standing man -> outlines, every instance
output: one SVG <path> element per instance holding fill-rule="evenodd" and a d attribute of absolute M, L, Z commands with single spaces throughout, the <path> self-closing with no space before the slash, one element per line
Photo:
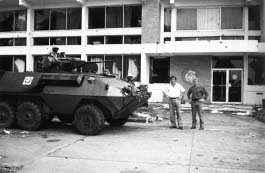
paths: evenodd
<path fill-rule="evenodd" d="M 165 94 L 168 99 L 170 111 L 170 128 L 176 128 L 176 119 L 175 114 L 177 114 L 178 127 L 181 131 L 183 129 L 181 115 L 180 116 L 180 111 L 181 99 L 185 90 L 182 85 L 176 82 L 177 80 L 176 76 L 171 76 L 170 79 L 170 84 L 165 91 Z"/>
<path fill-rule="evenodd" d="M 196 122 L 197 124 L 196 116 L 197 111 L 200 119 L 200 129 L 198 130 L 204 130 L 204 119 L 202 113 L 202 106 L 203 102 L 207 99 L 208 95 L 208 93 L 204 87 L 199 84 L 199 79 L 197 78 L 196 77 L 193 81 L 194 85 L 191 87 L 190 88 L 187 93 L 188 99 L 191 99 L 192 115 L 192 125 L 191 129 L 196 129 Z M 192 98 L 191 96 L 192 94 Z"/>

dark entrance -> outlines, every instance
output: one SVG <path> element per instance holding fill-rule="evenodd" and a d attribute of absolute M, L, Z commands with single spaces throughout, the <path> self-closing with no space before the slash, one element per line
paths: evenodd
<path fill-rule="evenodd" d="M 170 66 L 170 58 L 168 57 L 159 58 L 155 57 L 150 57 L 150 83 L 167 83 L 169 82 Z"/>

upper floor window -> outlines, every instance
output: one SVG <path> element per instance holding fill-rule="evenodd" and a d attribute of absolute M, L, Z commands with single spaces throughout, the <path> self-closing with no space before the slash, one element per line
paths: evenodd
<path fill-rule="evenodd" d="M 243 21 L 243 11 L 241 7 L 224 7 L 218 8 L 211 7 L 207 8 L 191 8 L 177 9 L 177 30 L 210 30 L 231 29 L 242 29 Z"/>
<path fill-rule="evenodd" d="M 0 32 L 13 31 L 26 31 L 26 25 L 27 17 L 26 10 L 19 10 L 17 11 L 4 11 L 0 12 Z"/>
<path fill-rule="evenodd" d="M 56 30 L 75 29 L 81 29 L 81 8 L 62 8 L 58 9 L 45 9 L 35 10 L 35 16 L 34 29 L 37 30 Z"/>
<path fill-rule="evenodd" d="M 165 8 L 164 11 L 164 32 L 171 32 L 171 8 Z"/>
<path fill-rule="evenodd" d="M 105 7 L 92 7 L 88 9 L 88 27 L 89 29 L 104 28 L 113 28 L 134 27 L 141 27 L 141 6 L 136 5 L 132 5 L 130 6 L 125 6 Z"/>
<path fill-rule="evenodd" d="M 0 46 L 26 46 L 26 38 L 0 38 Z"/>
<path fill-rule="evenodd" d="M 248 21 L 249 25 L 249 30 L 260 30 L 260 10 L 259 6 L 249 6 L 248 8 L 249 10 L 248 15 L 249 23 Z"/>
<path fill-rule="evenodd" d="M 25 72 L 26 70 L 26 56 L 0 56 L 0 70 L 7 71 L 21 72 Z"/>

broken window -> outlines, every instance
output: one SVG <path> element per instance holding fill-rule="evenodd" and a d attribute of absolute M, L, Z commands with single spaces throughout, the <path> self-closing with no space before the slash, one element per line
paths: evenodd
<path fill-rule="evenodd" d="M 104 36 L 91 36 L 87 37 L 87 44 L 94 45 L 104 44 Z"/>
<path fill-rule="evenodd" d="M 104 63 L 97 63 L 98 67 L 99 68 L 98 73 L 103 73 L 104 69 L 107 69 L 111 72 L 109 73 L 115 74 L 121 79 L 126 78 L 129 73 L 130 73 L 134 76 L 134 80 L 136 81 L 140 81 L 141 60 L 140 55 L 88 55 L 87 61 L 89 62 L 102 61 L 107 61 Z"/>
<path fill-rule="evenodd" d="M 34 45 L 49 45 L 49 38 L 47 37 L 36 37 L 38 38 L 34 38 Z"/>
<path fill-rule="evenodd" d="M 240 7 L 222 7 L 221 10 L 221 29 L 242 29 L 243 19 L 243 9 Z"/>
<path fill-rule="evenodd" d="M 34 30 L 56 30 L 75 29 L 81 29 L 81 8 L 71 8 L 67 9 L 65 8 L 62 8 L 58 9 L 47 9 L 35 10 Z"/>
<path fill-rule="evenodd" d="M 250 6 L 248 7 L 249 11 L 248 14 L 249 26 L 249 30 L 260 30 L 260 7 L 258 6 Z"/>
<path fill-rule="evenodd" d="M 50 45 L 65 45 L 66 43 L 66 37 L 51 37 L 50 40 Z"/>
<path fill-rule="evenodd" d="M 25 72 L 26 70 L 26 57 L 24 56 L 0 56 L 0 70 L 7 71 L 21 72 Z"/>
<path fill-rule="evenodd" d="M 169 82 L 170 68 L 170 58 L 166 57 L 167 58 L 159 58 L 151 57 L 150 60 L 150 83 L 167 83 Z"/>
<path fill-rule="evenodd" d="M 112 61 L 110 62 L 105 62 L 105 69 L 108 69 L 109 70 L 111 74 L 113 74 L 117 75 L 117 76 L 120 80 L 122 77 L 122 55 L 106 55 L 105 58 L 106 61 Z"/>
<path fill-rule="evenodd" d="M 13 46 L 13 39 L 11 38 L 1 38 L 0 41 L 0 46 Z"/>
<path fill-rule="evenodd" d="M 88 56 L 87 59 L 88 62 L 100 62 L 104 61 L 104 55 L 90 55 L 92 56 Z M 96 63 L 98 68 L 97 73 L 98 74 L 102 74 L 104 70 L 104 63 Z"/>
<path fill-rule="evenodd" d="M 0 41 L 0 46 L 25 46 L 26 44 L 26 38 L 1 38 Z"/>
<path fill-rule="evenodd" d="M 98 7 L 94 8 L 89 8 L 88 23 L 88 28 L 90 29 L 101 28 L 105 28 L 105 7 Z"/>
<path fill-rule="evenodd" d="M 197 9 L 192 8 L 189 8 L 185 9 L 177 9 L 177 30 L 197 30 Z"/>
<path fill-rule="evenodd" d="M 81 8 L 68 8 L 67 11 L 67 29 L 81 29 L 81 17 L 82 19 L 81 15 L 82 16 L 81 12 Z"/>
<path fill-rule="evenodd" d="M 142 10 L 141 6 L 124 6 L 124 27 L 141 27 L 141 22 Z"/>
<path fill-rule="evenodd" d="M 35 10 L 34 21 L 34 29 L 37 30 L 48 30 L 50 29 L 49 24 L 50 26 L 50 10 L 48 9 L 43 9 L 41 10 Z"/>
<path fill-rule="evenodd" d="M 141 36 L 134 35 L 132 36 L 124 36 L 124 44 L 140 44 L 141 42 Z"/>
<path fill-rule="evenodd" d="M 243 68 L 243 57 L 239 56 L 216 56 L 212 58 L 212 68 Z"/>
<path fill-rule="evenodd" d="M 265 57 L 263 56 L 249 56 L 248 61 L 248 85 L 265 85 Z"/>
<path fill-rule="evenodd" d="M 164 32 L 171 32 L 171 8 L 165 8 L 164 11 Z"/>
<path fill-rule="evenodd" d="M 123 8 L 121 7 L 106 7 L 106 28 L 122 28 L 123 26 Z"/>
<path fill-rule="evenodd" d="M 26 46 L 26 38 L 14 38 L 14 46 Z"/>
<path fill-rule="evenodd" d="M 81 37 L 67 37 L 67 45 L 81 45 Z"/>
<path fill-rule="evenodd" d="M 123 75 L 124 79 L 129 73 L 133 75 L 133 80 L 136 81 L 140 81 L 140 77 L 141 61 L 140 63 L 141 59 L 141 56 L 139 55 L 124 55 L 123 64 Z"/>
<path fill-rule="evenodd" d="M 50 29 L 53 30 L 62 30 L 66 29 L 66 9 L 52 9 L 51 12 L 51 16 Z"/>
<path fill-rule="evenodd" d="M 19 10 L 17 11 L 8 11 L 0 12 L 0 32 L 11 31 L 26 31 L 26 10 Z"/>
<path fill-rule="evenodd" d="M 14 13 L 12 12 L 0 12 L 0 31 L 13 31 L 14 19 Z"/>
<path fill-rule="evenodd" d="M 106 36 L 106 44 L 122 44 L 123 42 L 123 36 Z"/>

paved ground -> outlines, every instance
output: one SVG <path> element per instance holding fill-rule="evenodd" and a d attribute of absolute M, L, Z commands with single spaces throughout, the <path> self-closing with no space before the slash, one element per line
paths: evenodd
<path fill-rule="evenodd" d="M 265 124 L 247 116 L 226 114 L 207 114 L 205 118 L 206 124 L 206 131 L 190 130 L 190 113 L 183 113 L 184 125 L 184 130 L 168 129 L 168 120 L 158 121 L 149 124 L 141 123 L 127 123 L 123 128 L 115 128 L 106 126 L 103 133 L 97 136 L 83 136 L 75 133 L 74 127 L 67 125 L 63 125 L 57 122 L 53 122 L 48 129 L 32 133 L 28 133 L 20 131 L 14 132 L 11 131 L 12 135 L 0 135 L 0 163 L 8 168 L 21 169 L 20 172 L 27 173 L 45 173 L 54 172 L 59 173 L 88 172 L 105 173 L 103 172 L 114 173 L 163 173 L 210 172 L 265 172 Z"/>

